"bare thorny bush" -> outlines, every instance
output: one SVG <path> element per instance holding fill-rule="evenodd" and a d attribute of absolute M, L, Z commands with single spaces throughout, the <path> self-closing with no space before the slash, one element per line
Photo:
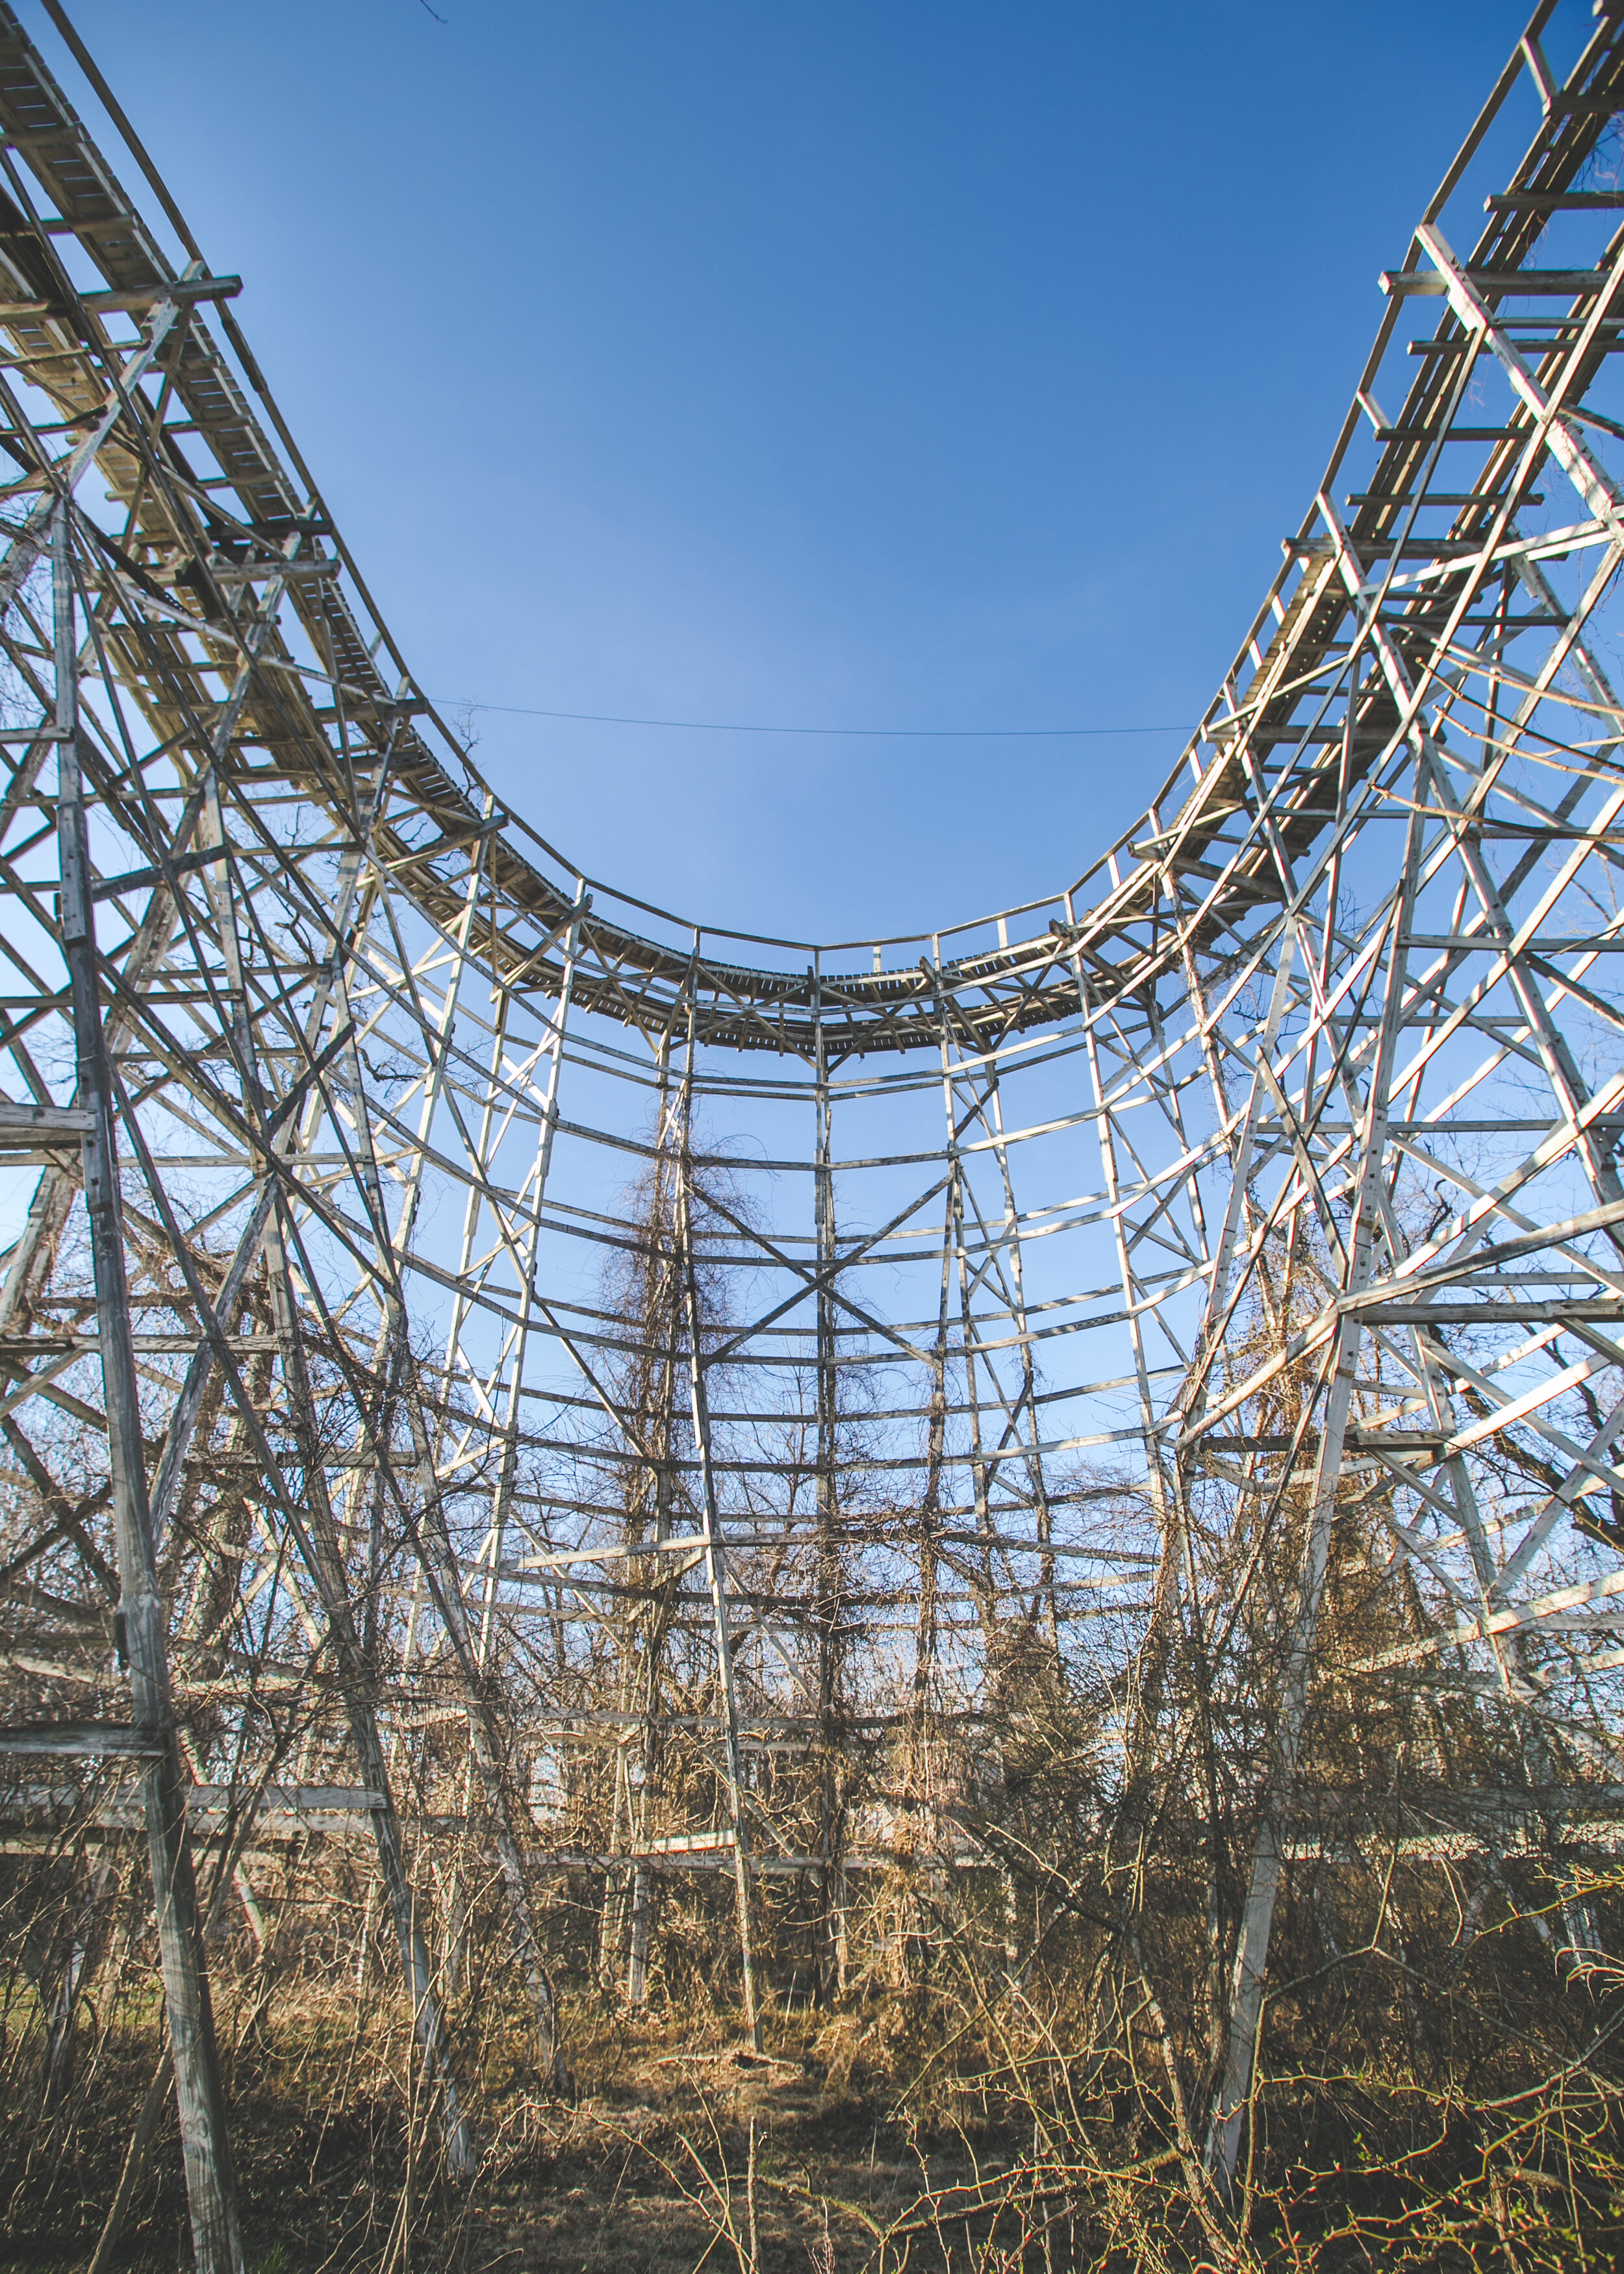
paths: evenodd
<path fill-rule="evenodd" d="M 825 1839 L 851 1869 L 759 1876 L 753 1931 L 769 2018 L 765 2062 L 734 2054 L 733 2077 L 801 2092 L 799 2130 L 701 2080 L 674 2103 L 650 2086 L 662 2059 L 726 2059 L 739 2033 L 739 1951 L 726 1872 L 650 1869 L 650 1842 L 727 1821 L 715 1750 L 695 1735 L 718 1706 L 717 1671 L 654 1545 L 673 1517 L 690 1443 L 671 1186 L 658 1163 L 628 1218 L 643 1228 L 605 1285 L 605 1314 L 622 1325 L 613 1391 L 635 1422 L 639 1459 L 583 1430 L 576 1472 L 613 1480 L 625 1559 L 597 1622 L 566 1614 L 499 1639 L 535 1883 L 580 2100 L 572 2109 L 533 2062 L 510 1926 L 443 1669 L 387 1615 L 366 1645 L 400 1715 L 396 1760 L 411 1875 L 482 2172 L 454 2185 L 443 2165 L 441 2085 L 415 2038 L 365 1844 L 337 1825 L 273 1840 L 254 1826 L 253 1796 L 273 1780 L 349 1781 L 322 1646 L 288 1613 L 278 1663 L 301 1644 L 299 1679 L 267 1680 L 243 1618 L 252 1485 L 226 1410 L 214 1416 L 168 1552 L 180 1711 L 199 1775 L 230 1794 L 199 1843 L 210 1963 L 249 2229 L 300 2264 L 481 2263 L 480 2203 L 545 2187 L 568 2157 L 651 2173 L 741 2274 L 778 2263 L 844 2268 L 1607 2264 L 1620 2232 L 1624 1870 L 1571 1827 L 1612 1768 L 1505 1690 L 1485 1692 L 1439 1643 L 1440 1613 L 1390 1555 L 1389 1502 L 1357 1470 L 1339 1489 L 1302 1754 L 1280 1822 L 1289 1860 L 1236 2186 L 1214 2186 L 1205 2157 L 1228 2029 L 1230 1958 L 1270 1779 L 1274 1712 L 1297 1600 L 1312 1464 L 1282 1460 L 1274 1489 L 1236 1496 L 1217 1464 L 1161 1480 L 1162 1501 L 1104 1473 L 1069 1480 L 1105 1525 L 1164 1542 L 1160 1575 L 1140 1611 L 1073 1619 L 1011 1592 L 989 1552 L 936 1541 L 930 1509 L 898 1508 L 861 1474 L 861 1413 L 841 1414 L 845 1482 L 819 1566 L 786 1546 L 737 1565 L 739 1593 L 808 1600 L 808 1669 L 823 1636 L 823 1748 L 750 1757 L 750 1806 L 808 1852 Z M 146 1872 L 124 1771 L 14 1766 L 0 1884 L 0 2073 L 8 2108 L 3 2225 L 84 2258 L 119 2203 L 127 2248 L 168 2250 L 179 2201 Z M 9 1629 L 8 1721 L 85 1713 L 117 1690 L 110 1611 L 83 1587 L 106 1543 L 102 1484 L 70 1422 L 38 1446 L 11 1426 L 1 1611 Z M 1282 1341 L 1304 1302 L 1303 1259 L 1280 1254 L 1234 1350 L 1237 1371 Z M 935 1573 L 955 1574 L 981 1641 L 974 1700 L 933 1660 Z M 1304 1366 L 1281 1367 L 1247 1412 L 1252 1435 L 1287 1447 L 1303 1439 L 1315 1385 Z M 826 1640 L 878 1605 L 904 1638 L 878 1676 Z M 695 1174 L 698 1235 L 719 1247 L 737 1201 Z M 701 1265 L 701 1334 L 723 1342 L 728 1295 L 719 1269 Z M 876 1540 L 915 1546 L 915 1573 L 875 1561 Z M 403 1570 L 396 1531 L 354 1548 Z M 840 2143 L 855 2128 L 884 2187 Z"/>

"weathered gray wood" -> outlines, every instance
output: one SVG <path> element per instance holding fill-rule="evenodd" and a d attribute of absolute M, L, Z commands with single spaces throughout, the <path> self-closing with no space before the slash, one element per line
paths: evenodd
<path fill-rule="evenodd" d="M 171 290 L 168 260 L 26 40 L 7 19 L 0 124 L 45 232 L 11 245 L 0 410 L 26 475 L 48 492 L 0 563 L 0 643 L 44 710 L 28 609 L 57 496 L 95 466 L 128 525 L 79 526 L 96 618 L 57 669 L 94 687 L 77 747 L 78 809 L 109 872 L 85 886 L 109 945 L 96 977 L 131 1200 L 124 1246 L 137 1304 L 125 1337 L 166 1434 L 153 1493 L 155 1566 L 223 1655 L 220 1575 L 243 1576 L 234 1642 L 260 1679 L 294 1683 L 310 1646 L 338 1674 L 310 1771 L 337 1837 L 384 1823 L 377 1876 L 400 1940 L 421 2043 L 441 2074 L 452 2033 L 421 1922 L 413 1928 L 406 1835 L 456 1844 L 483 1804 L 541 2043 L 549 2029 L 541 1872 L 604 1870 L 631 1916 L 605 1916 L 600 1947 L 644 1993 L 659 1874 L 729 1871 L 756 2025 L 775 1985 L 751 1914 L 768 1871 L 818 1876 L 824 1978 L 838 1969 L 839 1780 L 894 1743 L 927 1871 L 952 1747 L 996 1764 L 996 1667 L 1040 1619 L 1059 1662 L 1093 1611 L 1120 1604 L 1121 1778 L 1106 1853 L 1127 1937 L 1154 1925 L 1154 1826 L 1195 1806 L 1183 1708 L 1263 1718 L 1282 1745 L 1249 1800 L 1265 1823 L 1251 1854 L 1209 1808 L 1207 1961 L 1191 2042 L 1173 2049 L 1197 2096 L 1218 2071 L 1215 2167 L 1231 2157 L 1274 1907 L 1295 1854 L 1339 1871 L 1340 1834 L 1297 1836 L 1293 1731 L 1310 1726 L 1327 1498 L 1357 1479 L 1436 1630 L 1540 1759 L 1538 1687 L 1518 1681 L 1519 1636 L 1609 1670 L 1624 1579 L 1607 1557 L 1621 1424 L 1605 1390 L 1620 1353 L 1618 704 L 1598 668 L 1624 514 L 1586 396 L 1624 322 L 1608 213 L 1574 184 L 1624 100 L 1624 30 L 1597 29 L 1566 87 L 1541 51 L 1541 127 L 1479 242 L 1456 256 L 1447 189 L 1389 305 L 1320 492 L 1177 771 L 1070 889 L 939 936 L 817 948 L 701 930 L 574 872 L 495 797 L 415 689 L 189 234 L 193 271 Z M 4 1150 L 49 1159 L 0 1297 L 0 1419 L 36 1403 L 97 1431 L 85 1360 L 112 1348 L 74 1305 L 60 977 L 26 960 L 5 981 Z M 87 1524 L 61 1529 L 48 1472 L 23 1461 L 53 1530 L 20 1541 L 3 1585 L 39 1663 L 83 1674 L 108 1595 Z M 616 1193 L 680 1162 L 687 1216 L 650 1318 L 628 1323 L 593 1299 L 591 1274 L 636 1238 Z M 1297 1511 L 1288 1493 L 1318 1480 L 1296 1620 L 1260 1614 L 1237 1542 Z M 721 1744 L 725 1833 L 669 1830 L 657 1806 L 662 1748 Z M 520 1770 L 605 1736 L 617 1781 L 590 1838 Z M 7 853 L 56 811 L 40 769 L 63 727 L 0 732 Z M 1397 843 L 1420 816 L 1423 905 L 1397 1014 L 1372 990 L 1393 915 Z M 444 1772 L 396 1663 L 444 1675 L 470 1728 Z M 680 1647 L 718 1683 L 705 1712 L 673 1711 L 658 1675 Z M 19 939 L 49 918 L 26 855 L 0 875 Z M 114 382 L 97 305 L 152 306 Z M 583 1706 L 569 1682 L 593 1650 L 614 1660 L 620 1690 Z M 78 294 L 50 267 L 53 234 L 99 267 L 97 293 Z M 1326 1385 L 1300 1427 L 1267 1411 L 1283 1377 Z M 696 1276 L 747 1291 L 709 1343 Z M 1543 218 L 1563 212 L 1563 271 L 1530 269 Z M 757 1762 L 796 1750 L 781 1825 Z M 1014 827 L 990 764 L 974 825 Z M 1228 1873 L 1252 1879 L 1232 1939 L 1217 1900 Z M 219 1476 L 218 1555 L 190 1530 Z M 1409 341 L 1414 294 L 1437 298 L 1437 337 Z M 70 1751 L 97 1737 L 19 1728 L 15 1744 Z M 1523 530 L 1536 496 L 1561 497 L 1565 525 Z M 444 1778 L 402 1827 L 390 1793 Z"/>
<path fill-rule="evenodd" d="M 117 1148 L 90 887 L 90 858 L 77 747 L 77 655 L 70 512 L 65 501 L 57 511 L 53 553 L 59 772 L 58 795 L 62 944 L 71 987 L 78 1060 L 77 1108 L 86 1118 L 82 1176 L 91 1238 L 121 1600 L 120 1616 L 136 1727 L 154 1751 L 142 1779 L 149 1856 L 195 2257 L 199 2274 L 244 2274 L 230 2152 L 184 1805 L 188 1781 L 180 1756 L 169 1694 L 165 1607 L 159 1593 L 151 1536 L 139 1397 L 126 1288 Z"/>
<path fill-rule="evenodd" d="M 692 1427 L 699 1457 L 703 1513 L 703 1556 L 711 1608 L 718 1684 L 724 1716 L 725 1782 L 732 1822 L 733 1856 L 745 2022 L 756 2051 L 763 2050 L 763 2026 L 756 1974 L 750 1877 L 750 1841 L 746 1810 L 727 1588 L 724 1530 L 712 1465 L 703 1314 L 700 1304 L 693 1214 L 691 1144 L 691 1090 L 686 1078 L 692 1069 L 693 1045 L 691 1034 L 680 1104 L 681 1148 L 678 1158 L 676 1236 L 686 1319 Z"/>

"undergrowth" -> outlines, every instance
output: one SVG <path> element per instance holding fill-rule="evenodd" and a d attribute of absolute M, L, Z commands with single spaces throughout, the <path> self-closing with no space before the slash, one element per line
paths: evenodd
<path fill-rule="evenodd" d="M 1282 1982 L 1236 2189 L 1225 2202 L 1205 2179 L 1177 2057 L 1169 2066 L 1154 1999 L 1109 2014 L 1097 1972 L 1038 1958 L 1019 1980 L 935 1951 L 922 1979 L 869 1979 L 826 2007 L 778 2006 L 756 2055 L 720 2000 L 662 2001 L 635 2017 L 584 1978 L 566 1999 L 574 2097 L 545 2090 L 531 2067 L 519 1985 L 496 1974 L 461 2006 L 457 2049 L 481 2160 L 470 2181 L 453 2183 L 440 2155 L 438 2102 L 388 1984 L 285 1979 L 268 1999 L 252 1966 L 214 1963 L 247 2263 L 260 2274 L 559 2269 L 565 2274 L 672 2274 L 704 2265 L 740 2274 L 1114 2270 L 1568 2269 L 1614 2264 L 1624 2240 L 1617 2045 L 1624 2004 L 1607 1969 L 1569 1969 L 1560 2032 L 1507 2029 L 1509 1975 L 1553 1963 L 1530 1921 L 1507 1915 L 1451 1983 L 1419 1975 L 1388 2005 L 1372 1994 L 1379 1972 L 1368 1957 L 1343 1965 L 1342 2046 L 1363 2037 L 1363 2058 L 1340 2066 L 1301 2061 L 1325 1984 Z M 44 2017 L 15 1995 L 4 2013 L 9 2121 L 0 2140 L 0 2269 L 83 2269 L 92 2256 L 162 2043 L 156 1999 L 132 1985 L 82 2012 L 72 2070 L 46 2105 L 40 2087 Z M 146 2274 L 190 2263 L 173 2104 L 168 2101 L 112 2263 Z"/>

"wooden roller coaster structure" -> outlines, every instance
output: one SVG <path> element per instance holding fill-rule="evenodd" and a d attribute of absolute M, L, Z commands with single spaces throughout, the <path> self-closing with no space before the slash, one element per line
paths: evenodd
<path fill-rule="evenodd" d="M 1208 1857 L 1214 2036 L 1200 2115 L 1210 2185 L 1223 2193 L 1240 2143 L 1278 1910 L 1294 1870 L 1355 1870 L 1377 1812 L 1410 1859 L 1571 1858 L 1616 1845 L 1624 1595 L 1623 719 L 1606 658 L 1624 524 L 1614 357 L 1624 342 L 1624 9 L 1542 5 L 1392 272 L 1374 345 L 1321 481 L 1229 672 L 1142 821 L 1061 892 L 926 937 L 816 945 L 745 937 L 667 914 L 580 875 L 482 779 L 390 638 L 214 275 L 109 88 L 53 6 L 151 212 L 138 206 L 11 11 L 0 6 L 0 1172 L 18 1229 L 0 1285 L 0 1805 L 11 1870 L 71 1854 L 65 1919 L 108 1855 L 145 1834 L 198 2264 L 242 2264 L 195 1857 L 250 1905 L 258 1853 L 345 1848 L 395 1941 L 452 2165 L 474 2159 L 422 1875 L 485 1886 L 524 1984 L 543 2075 L 558 2068 L 559 1898 L 592 1912 L 593 1965 L 642 2001 L 671 1902 L 710 1891 L 747 2029 L 796 1980 L 833 1996 L 863 1939 L 906 1947 L 931 1888 L 1011 1883 L 989 1791 L 1022 1701 L 1092 1684 L 1101 1875 L 1129 1941 L 1143 1934 L 1158 1842 L 1193 1823 Z M 1447 1728 L 1402 1793 L 1315 1766 L 1325 1713 L 1380 1720 L 1399 1691 Z M 1577 1894 L 1552 1932 L 1575 1964 L 1598 1931 Z M 68 1932 L 52 1994 L 69 2027 L 84 1941 Z"/>

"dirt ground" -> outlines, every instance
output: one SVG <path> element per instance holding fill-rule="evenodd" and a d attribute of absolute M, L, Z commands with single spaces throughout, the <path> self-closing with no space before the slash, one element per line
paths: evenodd
<path fill-rule="evenodd" d="M 959 2177 L 968 2167 L 959 2142 L 921 2140 L 861 2101 L 828 2095 L 826 2082 L 809 2064 L 733 2051 L 655 2054 L 617 2095 L 584 2099 L 559 2138 L 554 2153 L 496 2180 L 486 2204 L 470 2206 L 465 2242 L 470 2270 L 547 2268 L 575 2274 L 685 2274 L 708 2255 L 720 2266 L 823 2270 L 864 2257 L 871 2242 L 857 2210 L 883 2228 L 914 2201 L 923 2182 Z"/>
<path fill-rule="evenodd" d="M 239 2199 L 250 2274 L 342 2274 L 374 2267 L 394 2274 L 688 2274 L 703 2264 L 736 2274 L 836 2274 L 868 2258 L 876 2233 L 906 2214 L 926 2186 L 945 2187 L 1001 2158 L 996 2136 L 943 2127 L 929 2134 L 891 2115 L 885 2094 L 851 2085 L 848 2037 L 834 2063 L 816 2057 L 811 2024 L 781 2026 L 764 2057 L 729 2040 L 720 2027 L 650 2023 L 639 2029 L 605 2013 L 572 2044 L 579 2078 L 570 2102 L 530 2091 L 519 2074 L 475 2112 L 482 2166 L 471 2182 L 447 2184 L 432 2147 L 407 2156 L 401 2097 L 348 2090 L 325 2043 L 256 2066 L 239 2056 L 231 2100 Z M 79 2121 L 64 2129 L 57 2155 L 0 2156 L 0 2274 L 84 2270 L 93 2251 L 150 2067 L 109 2053 L 81 2087 Z M 115 2261 L 137 2274 L 191 2267 L 177 2130 L 168 2110 Z M 942 2266 L 944 2255 L 921 2233 L 909 2263 Z"/>
<path fill-rule="evenodd" d="M 574 2091 L 544 2093 L 525 2065 L 528 2034 L 493 2024 L 463 2049 L 478 2170 L 454 2184 L 439 2150 L 439 2104 L 413 2063 L 409 2030 L 393 2001 L 289 1997 L 271 2027 L 253 2021 L 223 2036 L 248 2274 L 1056 2274 L 1230 2268 L 1413 2274 L 1562 2274 L 1619 2263 L 1624 2198 L 1606 2112 L 1592 2109 L 1593 2151 L 1577 2172 L 1583 2200 L 1535 2168 L 1500 2113 L 1491 2166 L 1476 2128 L 1458 2153 L 1428 2115 L 1380 2163 L 1357 2127 L 1331 2130 L 1307 2073 L 1280 2081 L 1259 2121 L 1276 2170 L 1240 2251 L 1191 2200 L 1165 2117 L 1143 2082 L 1078 2103 L 1096 2067 L 1048 2067 L 1051 2092 L 1015 2117 L 949 2067 L 957 2036 L 948 2002 L 920 1988 L 856 1999 L 837 2014 L 774 2011 L 763 2056 L 741 2044 L 726 2013 L 657 2014 L 633 2022 L 590 1992 L 565 2009 Z M 0 2274 L 86 2274 L 156 2056 L 156 2032 L 128 2029 L 86 2038 L 61 2109 L 15 2108 L 0 2128 Z M 123 2274 L 190 2274 L 192 2256 L 177 2126 L 169 2102 L 111 2266 Z M 1011 2172 L 1021 2174 L 996 2228 L 985 2208 Z M 1056 2121 L 1062 2101 L 1073 2111 L 1041 2148 L 1034 2127 Z M 1515 2120 L 1538 2129 L 1533 2102 Z"/>

